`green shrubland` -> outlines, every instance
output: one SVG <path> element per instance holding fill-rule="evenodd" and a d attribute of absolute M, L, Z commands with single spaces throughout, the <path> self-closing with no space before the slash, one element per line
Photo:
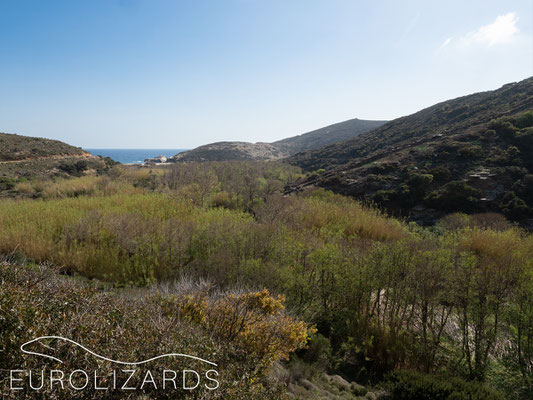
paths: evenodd
<path fill-rule="evenodd" d="M 447 377 L 435 376 L 409 371 L 402 371 L 391 375 L 389 382 L 391 393 L 391 398 L 395 400 L 417 400 L 424 399 L 447 400 L 502 400 L 505 398 L 499 393 L 489 389 L 481 385 L 477 382 L 468 382 L 456 377 Z"/>
<path fill-rule="evenodd" d="M 499 214 L 450 215 L 431 229 L 386 216 L 375 208 L 320 189 L 284 196 L 284 186 L 300 172 L 284 164 L 240 162 L 180 165 L 161 168 L 112 168 L 108 175 L 42 182 L 39 194 L 32 189 L 40 182 L 24 182 L 32 187 L 18 199 L 0 201 L 0 253 L 57 266 L 62 273 L 105 281 L 116 287 L 146 287 L 180 281 L 184 276 L 208 281 L 222 291 L 241 286 L 246 294 L 228 297 L 222 303 L 197 297 L 179 298 L 176 307 L 195 326 L 223 338 L 233 338 L 244 347 L 258 344 L 258 333 L 268 329 L 268 324 L 255 326 L 249 333 L 236 334 L 223 322 L 229 306 L 240 308 L 258 303 L 281 312 L 282 301 L 289 312 L 316 328 L 306 349 L 299 350 L 297 357 L 311 371 L 342 375 L 347 380 L 378 385 L 392 370 L 417 370 L 425 376 L 401 378 L 398 382 L 440 387 L 440 382 L 425 381 L 432 376 L 453 376 L 466 382 L 463 393 L 495 387 L 513 398 L 527 398 L 533 389 L 533 236 L 516 227 Z M 302 345 L 304 326 L 290 323 L 280 314 L 280 326 L 291 327 L 282 334 L 301 338 L 290 345 L 290 341 L 247 350 L 250 357 L 260 353 L 267 364 L 255 363 L 264 371 Z M 423 190 L 430 177 L 413 175 L 410 185 Z M 213 321 L 204 320 L 208 308 Z M 307 373 L 297 373 L 304 379 L 311 379 Z M 464 188 L 464 198 L 469 199 L 468 188 Z"/>

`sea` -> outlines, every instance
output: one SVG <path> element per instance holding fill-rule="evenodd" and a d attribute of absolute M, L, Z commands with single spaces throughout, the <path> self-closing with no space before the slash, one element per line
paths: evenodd
<path fill-rule="evenodd" d="M 156 157 L 162 155 L 169 157 L 187 150 L 188 149 L 83 149 L 96 156 L 109 157 L 118 162 L 132 164 L 139 164 L 143 163 L 145 159 Z"/>

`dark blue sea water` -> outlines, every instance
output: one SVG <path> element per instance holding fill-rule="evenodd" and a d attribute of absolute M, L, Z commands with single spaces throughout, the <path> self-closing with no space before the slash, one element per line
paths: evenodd
<path fill-rule="evenodd" d="M 175 155 L 186 150 L 187 149 L 83 149 L 96 156 L 100 155 L 104 157 L 109 157 L 116 161 L 123 163 L 142 163 L 147 158 L 152 158 L 161 155 L 168 157 Z"/>

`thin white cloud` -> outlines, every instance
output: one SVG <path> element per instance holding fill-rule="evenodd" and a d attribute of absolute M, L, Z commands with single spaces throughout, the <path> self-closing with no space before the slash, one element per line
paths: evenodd
<path fill-rule="evenodd" d="M 482 44 L 488 46 L 492 46 L 512 42 L 519 30 L 516 24 L 518 21 L 517 13 L 511 12 L 504 15 L 498 16 L 493 23 L 482 26 L 474 32 L 471 32 L 459 39 L 461 44 L 465 46 L 469 46 L 475 44 Z"/>
<path fill-rule="evenodd" d="M 441 45 L 440 48 L 443 48 L 449 45 L 453 39 L 454 38 L 450 37 L 445 40 L 444 41 Z"/>
<path fill-rule="evenodd" d="M 490 24 L 482 26 L 475 31 L 471 32 L 459 37 L 447 37 L 442 43 L 439 48 L 442 49 L 449 46 L 452 43 L 460 47 L 466 47 L 474 45 L 482 45 L 490 47 L 495 45 L 509 43 L 513 41 L 518 36 L 519 30 L 516 25 L 519 19 L 514 11 L 498 17 Z"/>
<path fill-rule="evenodd" d="M 421 13 L 419 12 L 417 12 L 410 21 L 405 30 L 404 31 L 402 36 L 406 36 L 408 34 L 415 28 L 418 23 L 419 19 L 420 21 Z"/>
<path fill-rule="evenodd" d="M 400 46 L 406 42 L 406 40 L 411 32 L 415 29 L 419 21 L 421 16 L 420 12 L 415 13 L 405 28 L 402 33 L 398 38 L 396 42 L 396 46 Z"/>

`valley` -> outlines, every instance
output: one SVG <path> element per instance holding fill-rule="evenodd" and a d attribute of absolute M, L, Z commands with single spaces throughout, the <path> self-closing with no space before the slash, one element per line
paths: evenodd
<path fill-rule="evenodd" d="M 22 336 L 64 335 L 120 359 L 144 359 L 179 349 L 217 362 L 217 391 L 204 386 L 196 393 L 203 398 L 314 399 L 415 399 L 418 392 L 429 398 L 486 399 L 527 399 L 532 391 L 533 333 L 533 235 L 527 230 L 531 204 L 532 78 L 500 89 L 448 101 L 385 124 L 349 140 L 290 155 L 293 149 L 275 150 L 271 144 L 261 144 L 261 154 L 241 143 L 238 154 L 250 154 L 242 159 L 225 160 L 236 144 L 207 145 L 178 162 L 125 166 L 108 159 L 94 157 L 65 144 L 4 135 L 3 139 L 17 141 L 17 156 L 12 160 L 13 147 L 0 148 L 0 227 L 0 325 L 0 347 L 10 356 L 0 358 L 0 370 L 19 364 L 25 371 L 38 366 L 39 360 L 24 358 L 16 349 Z M 65 360 L 66 371 L 82 367 L 102 371 L 102 384 L 109 383 L 113 365 L 98 362 L 52 340 L 46 345 Z M 189 398 L 182 390 L 162 395 L 154 384 L 142 393 L 160 398 Z M 169 367 L 160 360 L 149 367 L 156 375 Z M 119 388 L 112 389 L 104 398 L 123 398 Z M 171 361 L 173 371 L 188 368 L 182 361 Z M 9 398 L 8 380 L 3 379 L 2 393 Z M 102 398 L 96 392 L 87 392 L 89 398 Z M 70 398 L 72 389 L 57 398 Z"/>

